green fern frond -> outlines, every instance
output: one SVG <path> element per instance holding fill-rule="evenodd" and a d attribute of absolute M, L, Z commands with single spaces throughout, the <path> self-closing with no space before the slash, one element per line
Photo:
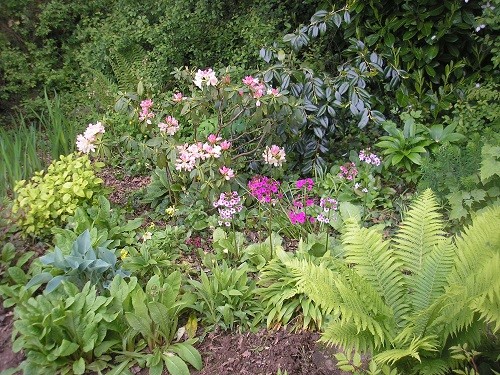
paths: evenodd
<path fill-rule="evenodd" d="M 430 308 L 433 303 L 444 293 L 447 285 L 447 280 L 454 264 L 454 258 L 455 248 L 449 239 L 441 239 L 438 244 L 425 258 L 420 272 L 414 275 L 412 287 L 413 291 L 411 297 L 412 311 L 414 314 L 415 336 L 427 335 L 426 328 L 435 308 Z"/>
<path fill-rule="evenodd" d="M 450 284 L 458 283 L 459 284 L 463 283 L 469 276 L 477 271 L 478 264 L 482 264 L 481 260 L 487 262 L 489 257 L 493 254 L 498 254 L 500 251 L 500 206 L 496 206 L 486 210 L 474 219 L 472 225 L 465 228 L 461 234 L 456 240 L 457 251 L 456 256 L 457 259 L 454 271 L 450 276 Z"/>
<path fill-rule="evenodd" d="M 348 264 L 352 264 L 358 275 L 372 284 L 372 285 L 383 298 L 386 304 L 392 308 L 397 323 L 401 324 L 404 316 L 408 310 L 408 306 L 405 302 L 405 292 L 403 276 L 400 271 L 401 265 L 397 260 L 393 252 L 389 247 L 389 242 L 382 239 L 382 235 L 373 229 L 362 228 L 354 221 L 348 221 L 346 224 L 346 229 L 342 238 L 345 251 L 345 259 Z"/>
<path fill-rule="evenodd" d="M 140 78 L 137 73 L 137 70 L 140 66 L 145 54 L 145 52 L 143 48 L 137 45 L 133 45 L 127 49 L 119 52 L 117 51 L 111 51 L 110 63 L 118 85 L 119 89 L 124 92 L 135 92 Z"/>
<path fill-rule="evenodd" d="M 422 359 L 422 363 L 416 364 L 413 368 L 413 372 L 418 374 L 427 375 L 442 375 L 449 374 L 450 364 L 448 360 L 441 358 L 435 358 L 429 359 L 425 358 L 427 359 Z"/>
<path fill-rule="evenodd" d="M 436 336 L 426 336 L 422 338 L 414 338 L 410 343 L 408 347 L 404 348 L 398 348 L 386 350 L 378 354 L 373 357 L 376 362 L 383 365 L 384 364 L 392 365 L 404 358 L 411 357 L 421 362 L 421 358 L 420 357 L 421 351 L 432 352 L 437 351 L 437 347 L 439 346 L 438 341 Z"/>
<path fill-rule="evenodd" d="M 285 264 L 290 271 L 297 279 L 297 285 L 300 291 L 306 294 L 311 299 L 324 309 L 325 313 L 330 313 L 337 308 L 340 301 L 340 296 L 334 287 L 336 281 L 338 277 L 337 273 L 321 264 L 317 266 L 310 261 L 295 259 L 290 259 Z"/>
<path fill-rule="evenodd" d="M 353 349 L 357 351 L 368 352 L 372 352 L 374 348 L 373 345 L 373 335 L 367 331 L 359 331 L 357 326 L 353 323 L 346 323 L 339 320 L 333 320 L 327 324 L 321 336 L 319 341 L 329 345 L 337 345 L 349 350 Z"/>
<path fill-rule="evenodd" d="M 431 190 L 427 188 L 411 206 L 394 240 L 395 244 L 396 253 L 403 263 L 403 269 L 407 272 L 414 274 L 419 273 L 423 266 L 424 260 L 427 255 L 444 235 L 442 217 L 438 210 L 438 204 Z"/>

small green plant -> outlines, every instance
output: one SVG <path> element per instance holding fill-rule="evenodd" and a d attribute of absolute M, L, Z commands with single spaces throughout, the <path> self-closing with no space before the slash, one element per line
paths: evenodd
<path fill-rule="evenodd" d="M 67 221 L 68 217 L 73 215 L 78 207 L 89 205 L 92 201 L 94 194 L 102 191 L 102 179 L 96 176 L 96 172 L 104 165 L 98 162 L 92 163 L 87 155 L 71 154 L 67 156 L 61 156 L 59 160 L 52 162 L 46 172 L 42 171 L 36 173 L 28 182 L 24 180 L 18 181 L 14 188 L 16 197 L 13 204 L 12 212 L 19 215 L 18 224 L 25 235 L 41 236 L 48 235 L 53 226 L 63 226 Z"/>
<path fill-rule="evenodd" d="M 116 312 L 113 304 L 114 296 L 108 297 L 98 295 L 96 287 L 87 282 L 81 290 L 73 284 L 64 281 L 63 287 L 52 293 L 39 295 L 16 306 L 15 312 L 18 319 L 14 324 L 13 336 L 15 340 L 13 344 L 13 351 L 18 352 L 22 350 L 26 354 L 26 359 L 21 366 L 25 374 L 43 375 L 48 373 L 73 374 L 83 374 L 87 371 L 95 371 L 100 372 L 107 368 L 111 359 L 110 353 L 113 348 L 121 349 L 121 333 L 119 323 L 120 310 Z"/>
<path fill-rule="evenodd" d="M 138 284 L 130 294 L 131 298 L 132 310 L 125 312 L 125 318 L 131 329 L 140 339 L 131 356 L 136 359 L 141 367 L 148 367 L 151 375 L 161 375 L 165 367 L 170 375 L 180 375 L 189 374 L 187 363 L 200 370 L 202 366 L 201 354 L 192 346 L 196 339 L 190 339 L 180 342 L 181 337 L 177 337 L 178 333 L 178 323 L 179 315 L 190 305 L 195 301 L 191 294 L 180 294 L 181 276 L 180 272 L 174 272 L 164 279 L 155 274 L 148 282 L 143 290 Z"/>
<path fill-rule="evenodd" d="M 184 226 L 173 226 L 167 225 L 163 231 L 157 230 L 150 232 L 146 232 L 143 236 L 143 241 L 137 250 L 134 246 L 128 249 L 128 252 L 122 253 L 123 267 L 134 274 L 140 280 L 149 280 L 153 275 L 157 275 L 161 277 L 167 275 L 179 266 L 174 263 L 181 253 L 189 251 L 185 241 L 189 235 Z"/>
<path fill-rule="evenodd" d="M 141 226 L 143 219 L 139 218 L 126 221 L 119 208 L 112 208 L 109 201 L 103 196 L 98 195 L 95 204 L 89 207 L 78 207 L 73 216 L 68 217 L 67 222 L 66 229 L 60 228 L 53 228 L 54 240 L 55 244 L 65 253 L 69 253 L 73 243 L 80 234 L 87 230 L 90 232 L 92 246 L 96 247 L 101 246 L 120 250 L 135 245 L 137 241 L 136 236 L 137 229 Z"/>
<path fill-rule="evenodd" d="M 99 247 L 95 250 L 92 248 L 90 234 L 87 229 L 74 242 L 70 254 L 66 255 L 56 246 L 52 252 L 40 257 L 40 261 L 45 267 L 49 267 L 53 273 L 47 271 L 38 274 L 33 277 L 26 286 L 27 288 L 44 283 L 48 283 L 44 292 L 50 293 L 56 289 L 64 281 L 69 281 L 81 288 L 89 281 L 101 292 L 108 287 L 112 279 L 117 275 L 123 277 L 130 276 L 127 272 L 122 270 L 118 263 L 116 255 L 110 250 L 105 247 Z"/>
<path fill-rule="evenodd" d="M 207 327 L 213 327 L 218 326 L 225 330 L 238 328 L 242 330 L 253 327 L 253 321 L 260 311 L 260 307 L 255 298 L 255 282 L 248 276 L 248 267 L 246 263 L 241 264 L 238 268 L 230 268 L 224 260 L 221 265 L 217 264 L 213 265 L 209 274 L 201 270 L 200 281 L 190 279 L 189 282 L 194 289 L 194 293 L 197 297 L 197 301 L 191 306 L 202 315 L 202 321 L 207 324 Z"/>
<path fill-rule="evenodd" d="M 6 243 L 2 249 L 0 261 L 0 294 L 4 308 L 8 308 L 31 296 L 31 291 L 29 291 L 26 285 L 29 280 L 29 276 L 30 272 L 25 272 L 25 268 L 35 253 L 31 251 L 21 254 L 16 251 L 15 246 L 11 243 Z"/>

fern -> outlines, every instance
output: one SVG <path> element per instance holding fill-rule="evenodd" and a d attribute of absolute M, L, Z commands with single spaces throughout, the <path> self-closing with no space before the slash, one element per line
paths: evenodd
<path fill-rule="evenodd" d="M 332 314 L 331 322 L 326 325 L 321 341 L 351 349 L 373 352 L 375 362 L 396 366 L 401 373 L 432 374 L 445 374 L 460 364 L 448 354 L 452 345 L 466 344 L 475 349 L 484 339 L 486 330 L 497 333 L 500 328 L 500 279 L 498 275 L 500 264 L 500 207 L 494 207 L 478 215 L 456 240 L 444 236 L 442 220 L 433 193 L 429 189 L 417 199 L 407 214 L 393 242 L 383 241 L 382 236 L 373 229 L 359 228 L 354 222 L 347 222 L 342 241 L 345 252 L 345 264 L 338 264 L 334 268 L 313 264 L 309 261 L 284 260 L 298 282 L 297 286 L 313 300 Z"/>
<path fill-rule="evenodd" d="M 137 74 L 137 70 L 141 65 L 146 53 L 143 48 L 137 45 L 132 45 L 127 50 L 117 51 L 110 51 L 111 56 L 109 61 L 111 66 L 119 88 L 123 92 L 135 92 L 138 83 L 141 77 Z"/>
<path fill-rule="evenodd" d="M 415 274 L 421 271 L 425 257 L 439 241 L 444 234 L 441 216 L 437 211 L 438 207 L 437 203 L 431 190 L 428 189 L 413 203 L 407 215 L 396 236 L 394 245 L 397 254 L 403 263 L 404 270 L 411 274 Z"/>

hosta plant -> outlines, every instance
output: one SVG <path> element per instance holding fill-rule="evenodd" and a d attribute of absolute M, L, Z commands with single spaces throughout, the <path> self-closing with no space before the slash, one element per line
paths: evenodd
<path fill-rule="evenodd" d="M 98 162 L 92 163 L 87 155 L 80 155 L 73 153 L 52 162 L 46 171 L 37 172 L 29 181 L 22 180 L 17 182 L 14 188 L 15 198 L 12 209 L 13 213 L 19 215 L 17 223 L 21 228 L 24 234 L 36 236 L 47 236 L 53 226 L 63 226 L 67 221 L 68 217 L 73 215 L 78 207 L 91 205 L 94 194 L 102 191 L 102 179 L 95 174 L 104 164 Z"/>
<path fill-rule="evenodd" d="M 48 253 L 40 258 L 40 262 L 48 269 L 36 275 L 28 282 L 27 288 L 45 283 L 47 283 L 45 291 L 49 293 L 58 287 L 64 281 L 69 281 L 81 288 L 89 281 L 101 292 L 108 287 L 112 279 L 117 275 L 124 277 L 129 276 L 129 272 L 123 271 L 114 252 L 105 247 L 99 247 L 94 249 L 91 244 L 90 232 L 86 229 L 73 243 L 70 254 L 64 254 L 59 247 L 55 247 L 53 252 Z"/>
<path fill-rule="evenodd" d="M 450 239 L 443 230 L 444 224 L 435 198 L 431 190 L 426 190 L 412 205 L 394 238 L 386 241 L 377 230 L 359 227 L 354 221 L 347 222 L 342 239 L 345 261 L 332 268 L 302 260 L 291 260 L 286 263 L 296 277 L 301 290 L 330 314 L 332 319 L 325 328 L 321 340 L 330 344 L 337 344 L 349 349 L 371 352 L 375 361 L 381 365 L 389 365 L 406 374 L 446 374 L 462 365 L 452 357 L 450 349 L 454 346 L 467 344 L 471 349 L 477 348 L 483 341 L 490 341 L 485 335 L 498 335 L 500 328 L 500 280 L 497 276 L 500 265 L 500 207 L 493 207 L 477 216 L 470 227 L 465 228 L 459 236 Z"/>

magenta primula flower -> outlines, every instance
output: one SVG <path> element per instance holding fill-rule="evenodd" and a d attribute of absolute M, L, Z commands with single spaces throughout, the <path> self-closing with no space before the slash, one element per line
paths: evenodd
<path fill-rule="evenodd" d="M 282 198 L 283 196 L 279 191 L 280 182 L 277 181 L 264 176 L 260 176 L 256 175 L 248 182 L 248 188 L 252 196 L 262 203 L 267 203 L 276 204 L 277 200 Z"/>
<path fill-rule="evenodd" d="M 296 186 L 296 188 L 301 189 L 305 187 L 308 191 L 311 191 L 314 185 L 314 180 L 311 178 L 307 178 L 305 179 L 297 180 L 295 184 Z"/>

